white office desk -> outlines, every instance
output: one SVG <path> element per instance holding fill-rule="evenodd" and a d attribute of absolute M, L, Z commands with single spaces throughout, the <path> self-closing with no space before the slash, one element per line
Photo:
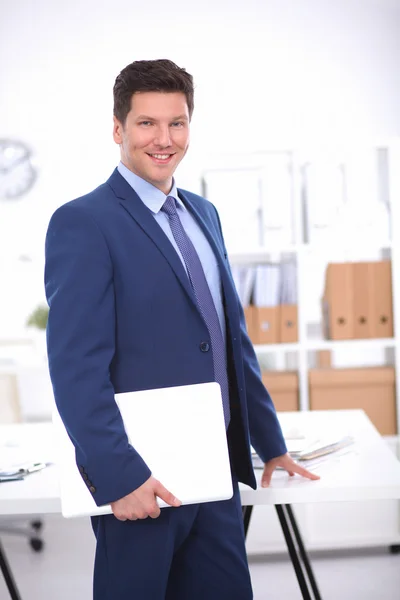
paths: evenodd
<path fill-rule="evenodd" d="M 52 465 L 41 471 L 32 474 L 21 481 L 0 483 L 0 516 L 25 516 L 42 515 L 61 512 L 61 508 L 59 488 L 56 467 Z M 33 424 L 17 424 L 0 426 L 0 464 L 4 455 L 11 455 L 15 452 L 16 457 L 31 456 L 34 461 L 50 461 L 54 455 L 53 431 L 51 423 L 35 423 Z"/>
<path fill-rule="evenodd" d="M 310 468 L 306 461 L 301 464 L 321 476 L 319 481 L 311 481 L 298 477 L 291 478 L 284 472 L 275 472 L 270 487 L 266 489 L 259 488 L 255 491 L 247 486 L 241 484 L 242 505 L 265 505 L 310 503 L 319 502 L 400 499 L 400 463 L 396 458 L 363 411 L 355 410 L 344 411 L 316 411 L 289 413 L 280 413 L 279 417 L 284 433 L 294 428 L 306 432 L 316 432 L 329 435 L 335 432 L 352 435 L 355 439 L 355 444 L 336 454 L 332 454 L 317 464 L 310 463 Z M 261 472 L 257 470 L 258 480 L 260 480 Z"/>
<path fill-rule="evenodd" d="M 313 412 L 280 413 L 279 417 L 284 433 L 295 428 L 305 433 L 309 431 L 351 433 L 356 443 L 337 456 L 331 455 L 329 459 L 310 468 L 321 476 L 321 480 L 313 482 L 296 476 L 292 479 L 284 472 L 274 472 L 270 488 L 254 490 L 240 483 L 241 498 L 243 507 L 265 504 L 277 506 L 280 521 L 304 598 L 311 599 L 311 591 L 316 599 L 321 598 L 315 583 L 310 565 L 301 541 L 296 535 L 297 524 L 292 522 L 291 504 L 388 499 L 400 499 L 400 464 L 362 411 L 317 411 Z M 0 484 L 0 515 L 35 516 L 61 512 L 56 466 L 51 466 L 40 472 L 32 474 L 23 481 Z M 0 426 L 0 452 L 5 443 L 29 448 L 35 460 L 48 460 L 52 454 L 52 426 L 47 424 L 36 424 Z M 311 586 L 311 590 L 301 581 L 305 577 L 298 571 L 303 560 Z M 244 516 L 247 531 L 250 510 L 244 509 Z M 261 471 L 255 472 L 260 480 Z M 19 599 L 18 595 L 10 597 Z"/>

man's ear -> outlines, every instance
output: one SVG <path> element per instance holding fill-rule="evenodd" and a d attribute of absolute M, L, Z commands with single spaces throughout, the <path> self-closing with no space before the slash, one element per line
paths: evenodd
<path fill-rule="evenodd" d="M 114 116 L 113 119 L 113 138 L 116 144 L 121 144 L 123 140 L 123 126 L 121 122 Z"/>

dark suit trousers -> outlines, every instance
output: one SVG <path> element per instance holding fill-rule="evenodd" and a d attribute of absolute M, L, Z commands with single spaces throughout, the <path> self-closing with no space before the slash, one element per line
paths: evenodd
<path fill-rule="evenodd" d="M 121 522 L 112 515 L 91 518 L 97 541 L 94 575 L 94 600 L 249 600 L 253 598 L 245 547 L 242 515 L 238 485 L 234 481 L 234 497 L 230 500 L 170 508 L 162 508 L 160 518 Z"/>

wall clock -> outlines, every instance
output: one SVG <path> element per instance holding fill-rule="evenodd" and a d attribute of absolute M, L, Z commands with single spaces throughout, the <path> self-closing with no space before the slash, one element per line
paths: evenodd
<path fill-rule="evenodd" d="M 32 161 L 31 151 L 24 143 L 16 140 L 0 138 L 0 200 L 11 200 L 19 198 L 28 192 L 32 187 L 36 179 L 37 173 Z"/>

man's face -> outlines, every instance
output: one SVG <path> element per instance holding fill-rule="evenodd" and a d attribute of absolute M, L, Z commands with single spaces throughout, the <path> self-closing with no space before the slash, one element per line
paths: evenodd
<path fill-rule="evenodd" d="M 173 174 L 186 153 L 189 146 L 189 113 L 185 94 L 178 92 L 140 92 L 133 94 L 131 100 L 131 108 L 128 114 L 124 125 L 114 117 L 114 128 L 113 133 L 114 141 L 120 145 L 121 160 L 126 167 L 167 194 L 171 191 Z"/>

